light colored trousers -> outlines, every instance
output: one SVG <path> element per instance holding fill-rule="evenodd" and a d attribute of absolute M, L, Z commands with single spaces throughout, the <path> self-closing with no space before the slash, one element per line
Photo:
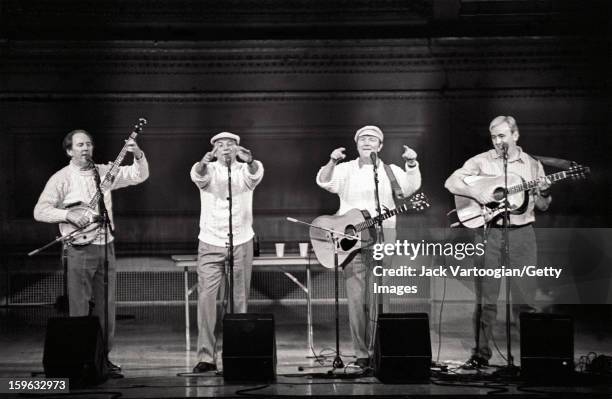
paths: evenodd
<path fill-rule="evenodd" d="M 379 301 L 384 305 L 384 311 L 388 311 L 389 303 L 389 295 L 374 295 L 373 283 L 377 282 L 371 271 L 376 263 L 373 259 L 373 251 L 369 248 L 363 249 L 354 257 L 352 261 L 346 265 L 343 271 L 347 298 L 350 328 L 354 351 L 357 358 L 368 358 L 372 354 L 374 341 Z M 382 261 L 383 268 L 389 268 L 393 258 L 389 256 Z M 377 283 L 388 283 L 388 276 Z"/>
<path fill-rule="evenodd" d="M 197 275 L 198 273 L 198 354 L 198 362 L 206 362 L 215 364 L 216 360 L 215 344 L 216 344 L 215 330 L 217 319 L 217 298 L 220 288 L 225 280 L 228 249 L 212 245 L 199 241 Z M 234 246 L 234 266 L 233 271 L 234 289 L 234 313 L 246 313 L 251 281 L 253 254 L 253 239 L 245 243 Z M 228 299 L 228 312 L 229 310 L 229 297 Z"/>
<path fill-rule="evenodd" d="M 67 246 L 67 279 L 69 306 L 69 316 L 88 316 L 90 311 L 90 300 L 93 304 L 92 315 L 98 317 L 104 334 L 104 245 L 89 244 L 82 246 Z M 108 278 L 108 326 L 109 330 L 108 337 L 108 352 L 113 348 L 115 329 L 115 317 L 116 265 L 114 243 L 109 243 L 108 248 L 108 259 L 109 263 Z"/>

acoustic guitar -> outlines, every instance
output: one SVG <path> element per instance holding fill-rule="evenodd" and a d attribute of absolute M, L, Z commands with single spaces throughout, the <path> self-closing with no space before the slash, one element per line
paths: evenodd
<path fill-rule="evenodd" d="M 471 228 L 476 228 L 503 216 L 505 210 L 504 203 L 505 191 L 504 176 L 479 175 L 481 176 L 469 176 L 464 179 L 465 183 L 481 192 L 490 193 L 496 201 L 483 205 L 470 197 L 455 195 L 455 204 L 459 221 L 465 226 Z M 526 181 L 518 175 L 513 173 L 508 173 L 508 214 L 523 214 L 528 207 L 529 195 L 525 192 L 538 186 L 538 180 Z M 590 172 L 590 168 L 577 165 L 567 170 L 545 176 L 553 183 L 568 179 L 584 179 Z"/>
<path fill-rule="evenodd" d="M 375 241 L 375 225 L 381 221 L 405 212 L 419 212 L 429 207 L 425 194 L 419 193 L 412 196 L 400 207 L 387 211 L 375 217 L 371 217 L 367 210 L 352 209 L 342 215 L 324 215 L 318 217 L 311 223 L 316 226 L 341 232 L 347 235 L 359 237 L 359 240 L 339 237 L 336 241 L 336 245 L 338 253 L 338 267 L 343 267 L 351 261 L 360 249 L 373 245 Z M 331 239 L 330 233 L 315 227 L 310 227 L 310 239 L 315 254 L 320 264 L 327 268 L 334 268 L 334 243 Z"/>

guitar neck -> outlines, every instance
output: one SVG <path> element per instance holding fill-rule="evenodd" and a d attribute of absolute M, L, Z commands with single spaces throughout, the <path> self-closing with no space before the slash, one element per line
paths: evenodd
<path fill-rule="evenodd" d="M 509 194 L 519 193 L 520 192 L 529 190 L 538 186 L 538 180 L 531 180 L 533 181 L 526 182 L 513 186 L 508 189 Z M 553 183 L 566 179 L 568 175 L 566 171 L 563 171 L 552 174 L 545 176 Z"/>
<path fill-rule="evenodd" d="M 116 176 L 118 172 L 119 167 L 127 153 L 128 144 L 126 143 L 121 150 L 119 154 L 104 177 L 100 183 L 100 189 L 110 183 Z M 92 209 L 96 209 L 101 195 L 100 191 L 97 191 L 90 201 L 88 206 Z M 132 133 L 132 138 L 136 137 Z"/>
<path fill-rule="evenodd" d="M 376 224 L 382 221 L 406 211 L 409 208 L 405 205 L 402 205 L 401 207 L 390 210 L 380 215 L 373 218 L 368 219 L 354 226 L 357 232 L 359 232 L 371 227 Z"/>

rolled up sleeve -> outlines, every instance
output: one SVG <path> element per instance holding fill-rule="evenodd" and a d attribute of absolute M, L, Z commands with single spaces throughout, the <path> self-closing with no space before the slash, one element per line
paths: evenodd
<path fill-rule="evenodd" d="M 321 175 L 324 167 L 321 168 L 317 174 L 316 179 L 317 185 L 326 190 L 330 192 L 335 194 L 339 194 L 342 190 L 343 186 L 346 182 L 346 176 L 348 170 L 346 166 L 348 164 L 344 163 L 339 165 L 336 165 L 332 173 L 331 179 L 327 182 L 323 182 L 321 179 Z"/>

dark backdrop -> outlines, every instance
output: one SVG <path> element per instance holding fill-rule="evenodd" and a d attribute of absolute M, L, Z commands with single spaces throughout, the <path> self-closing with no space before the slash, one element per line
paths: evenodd
<path fill-rule="evenodd" d="M 189 177 L 189 169 L 209 148 L 209 137 L 224 129 L 241 135 L 243 144 L 265 165 L 265 176 L 254 197 L 255 228 L 263 243 L 305 240 L 308 230 L 284 221 L 286 215 L 307 220 L 337 210 L 337 198 L 315 186 L 315 174 L 335 147 L 346 146 L 349 157 L 355 157 L 354 131 L 365 124 L 379 125 L 385 133 L 384 160 L 399 164 L 403 143 L 412 147 L 419 153 L 424 189 L 433 203 L 428 213 L 405 220 L 416 225 L 445 226 L 452 199 L 442 186 L 446 177 L 469 157 L 489 148 L 488 122 L 499 114 L 516 116 L 521 134 L 520 143 L 529 153 L 570 159 L 590 166 L 594 172 L 589 182 L 563 183 L 553 188 L 554 206 L 537 220 L 540 227 L 609 227 L 612 221 L 607 205 L 611 196 L 608 160 L 610 152 L 610 5 L 595 1 L 587 11 L 580 2 L 378 1 L 145 2 L 139 1 L 65 1 L 4 2 L 0 12 L 0 206 L 2 245 L 11 253 L 24 253 L 54 238 L 57 227 L 35 222 L 31 212 L 48 177 L 67 163 L 60 144 L 65 133 L 79 127 L 95 135 L 97 162 L 112 161 L 140 115 L 150 119 L 138 140 L 149 160 L 152 175 L 143 185 L 114 192 L 118 244 L 121 251 L 148 254 L 194 249 L 198 230 L 199 196 Z"/>

